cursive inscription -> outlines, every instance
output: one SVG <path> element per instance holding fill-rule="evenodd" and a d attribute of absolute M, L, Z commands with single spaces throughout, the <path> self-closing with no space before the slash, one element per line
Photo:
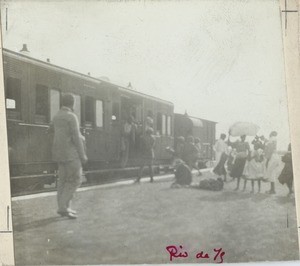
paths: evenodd
<path fill-rule="evenodd" d="M 178 249 L 176 246 L 167 246 L 166 249 L 169 253 L 170 259 L 171 262 L 173 259 L 174 258 L 184 258 L 188 257 L 188 253 L 187 252 L 182 250 L 184 248 L 180 245 Z"/>
<path fill-rule="evenodd" d="M 216 263 L 222 263 L 224 262 L 224 258 L 225 252 L 222 248 L 214 248 L 212 252 L 210 253 L 205 252 L 202 250 L 198 252 L 195 256 L 196 259 L 208 259 L 213 258 L 213 261 Z M 173 245 L 169 245 L 171 246 L 167 246 L 166 249 L 169 255 L 169 260 L 172 261 L 177 258 L 186 258 L 189 256 L 188 252 L 184 249 L 182 245 L 177 246 Z"/>

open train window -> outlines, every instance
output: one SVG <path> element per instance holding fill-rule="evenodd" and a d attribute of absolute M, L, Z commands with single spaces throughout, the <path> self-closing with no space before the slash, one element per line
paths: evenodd
<path fill-rule="evenodd" d="M 96 100 L 96 126 L 102 128 L 103 126 L 103 113 L 104 115 L 103 109 L 104 111 L 103 105 L 103 101 L 99 100 Z"/>
<path fill-rule="evenodd" d="M 166 115 L 163 114 L 162 117 L 162 135 L 166 135 Z"/>
<path fill-rule="evenodd" d="M 161 134 L 162 134 L 162 114 L 161 113 L 157 113 L 157 123 L 156 128 L 158 133 Z"/>
<path fill-rule="evenodd" d="M 48 121 L 49 114 L 48 113 L 49 100 L 48 89 L 46 86 L 38 84 L 36 87 L 35 111 L 35 122 L 40 123 L 47 123 Z"/>
<path fill-rule="evenodd" d="M 21 118 L 21 81 L 20 79 L 8 77 L 6 81 L 6 103 L 7 117 L 10 119 L 20 120 Z"/>
<path fill-rule="evenodd" d="M 95 101 L 92 97 L 88 96 L 86 96 L 85 99 L 85 125 L 90 127 L 94 126 L 95 120 Z"/>
<path fill-rule="evenodd" d="M 74 95 L 75 99 L 75 101 L 74 112 L 78 119 L 80 125 L 81 123 L 81 96 L 79 95 Z"/>
<path fill-rule="evenodd" d="M 50 119 L 52 122 L 53 118 L 59 110 L 60 108 L 60 91 L 56 89 L 51 89 L 50 92 Z"/>
<path fill-rule="evenodd" d="M 167 116 L 167 135 L 170 136 L 171 136 L 171 116 Z"/>

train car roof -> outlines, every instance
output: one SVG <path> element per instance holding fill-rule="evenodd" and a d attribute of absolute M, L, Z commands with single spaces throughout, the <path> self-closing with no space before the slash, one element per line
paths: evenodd
<path fill-rule="evenodd" d="M 196 126 L 198 124 L 198 120 L 203 121 L 204 121 L 217 124 L 219 122 L 217 122 L 210 120 L 205 119 L 197 117 L 191 116 L 187 114 L 185 114 L 175 113 L 175 115 L 185 116 L 192 120 L 193 124 L 194 122 Z"/>
<path fill-rule="evenodd" d="M 43 67 L 56 70 L 67 74 L 79 77 L 92 82 L 108 84 L 112 86 L 116 87 L 124 92 L 138 96 L 140 96 L 162 102 L 169 105 L 174 105 L 172 102 L 161 99 L 154 96 L 148 95 L 144 93 L 132 90 L 122 86 L 112 83 L 111 82 L 102 80 L 98 78 L 92 77 L 88 75 L 72 70 L 56 65 L 53 64 L 49 62 L 45 62 L 41 60 L 16 52 L 13 51 L 5 48 L 3 48 L 3 54 L 14 57 L 14 58 L 37 65 Z"/>

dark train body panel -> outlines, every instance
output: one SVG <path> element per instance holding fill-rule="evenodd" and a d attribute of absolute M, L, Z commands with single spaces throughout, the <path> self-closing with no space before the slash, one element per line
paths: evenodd
<path fill-rule="evenodd" d="M 215 140 L 215 122 L 178 114 L 174 114 L 174 105 L 170 102 L 154 97 L 70 70 L 17 53 L 3 49 L 5 91 L 10 170 L 12 182 L 12 191 L 30 187 L 32 182 L 40 183 L 41 187 L 46 183 L 54 182 L 57 165 L 53 162 L 51 153 L 53 136 L 48 131 L 50 123 L 60 107 L 60 99 L 62 93 L 70 92 L 74 94 L 76 99 L 75 113 L 79 120 L 81 132 L 86 138 L 87 155 L 89 160 L 85 168 L 86 177 L 89 173 L 97 173 L 102 170 L 106 172 L 112 170 L 121 171 L 120 165 L 121 153 L 121 133 L 126 118 L 129 114 L 133 116 L 137 125 L 136 134 L 136 142 L 130 149 L 129 159 L 126 167 L 130 169 L 140 165 L 140 146 L 141 138 L 145 133 L 147 116 L 150 112 L 153 117 L 153 127 L 156 138 L 155 153 L 155 165 L 170 165 L 172 158 L 171 154 L 166 151 L 166 147 L 174 147 L 174 140 L 179 136 L 187 137 L 189 135 L 200 138 L 203 152 L 203 158 L 212 160 L 213 154 L 212 146 Z"/>
<path fill-rule="evenodd" d="M 205 159 L 210 160 L 214 157 L 213 146 L 215 142 L 216 134 L 216 122 L 198 118 L 190 116 L 186 114 L 182 114 L 174 113 L 174 128 L 175 146 L 176 144 L 176 139 L 182 135 L 185 139 L 189 136 L 200 139 L 201 147 L 201 156 Z"/>
<path fill-rule="evenodd" d="M 103 81 L 13 52 L 4 49 L 4 71 L 6 102 L 8 141 L 10 161 L 10 170 L 12 178 L 31 175 L 47 175 L 56 171 L 56 165 L 51 159 L 52 136 L 48 132 L 49 125 L 53 117 L 59 109 L 61 93 L 70 92 L 76 96 L 76 107 L 74 111 L 79 119 L 82 133 L 86 139 L 87 153 L 89 160 L 86 170 L 105 169 L 119 167 L 120 154 L 121 130 L 125 119 L 124 115 L 130 106 L 130 111 L 134 114 L 139 125 L 139 138 L 145 133 L 145 120 L 149 110 L 154 114 L 154 129 L 157 134 L 156 138 L 157 144 L 155 148 L 156 163 L 169 163 L 172 157 L 164 151 L 167 146 L 173 146 L 173 104 L 162 100 Z M 133 154 L 128 161 L 128 166 L 139 164 L 138 155 Z M 133 151 L 139 147 L 132 147 Z"/>

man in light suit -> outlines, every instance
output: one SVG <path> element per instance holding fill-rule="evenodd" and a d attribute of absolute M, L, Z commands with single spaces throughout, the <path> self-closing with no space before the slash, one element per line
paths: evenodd
<path fill-rule="evenodd" d="M 62 98 L 62 106 L 53 119 L 53 123 L 52 127 L 54 131 L 53 151 L 52 149 L 53 160 L 58 163 L 58 178 L 57 195 L 58 209 L 57 213 L 62 216 L 66 216 L 72 219 L 76 219 L 77 215 L 75 211 L 70 208 L 70 203 L 77 188 L 81 185 L 82 165 L 87 162 L 87 158 L 84 147 L 84 138 L 81 134 L 79 128 L 79 123 L 77 118 L 73 111 L 75 103 L 75 97 L 71 94 L 65 94 Z"/>

